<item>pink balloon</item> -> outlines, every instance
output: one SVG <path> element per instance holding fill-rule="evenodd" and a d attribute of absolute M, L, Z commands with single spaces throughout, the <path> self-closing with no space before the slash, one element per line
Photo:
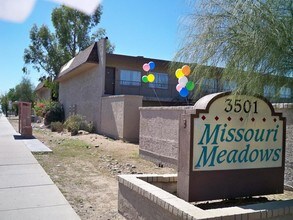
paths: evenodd
<path fill-rule="evenodd" d="M 150 70 L 150 65 L 147 63 L 146 62 L 143 66 L 143 70 L 147 72 Z"/>
<path fill-rule="evenodd" d="M 182 88 L 181 85 L 177 84 L 176 86 L 176 90 L 179 92 L 180 92 Z"/>

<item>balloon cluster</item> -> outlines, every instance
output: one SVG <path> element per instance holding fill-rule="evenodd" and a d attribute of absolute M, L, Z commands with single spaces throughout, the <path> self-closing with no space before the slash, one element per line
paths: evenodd
<path fill-rule="evenodd" d="M 154 74 L 150 73 L 147 75 L 142 76 L 142 81 L 145 83 L 151 82 L 150 83 L 154 82 L 155 78 Z M 143 64 L 143 67 L 142 67 L 145 72 L 149 72 L 150 70 L 154 70 L 155 66 L 155 63 L 152 61 L 151 61 L 148 63 Z"/>
<path fill-rule="evenodd" d="M 178 79 L 178 84 L 176 85 L 176 89 L 179 93 L 181 97 L 186 97 L 189 95 L 189 91 L 191 91 L 193 90 L 195 86 L 194 82 L 188 80 L 187 76 L 190 75 L 190 67 L 187 65 L 185 65 L 181 68 L 176 70 L 175 75 Z"/>

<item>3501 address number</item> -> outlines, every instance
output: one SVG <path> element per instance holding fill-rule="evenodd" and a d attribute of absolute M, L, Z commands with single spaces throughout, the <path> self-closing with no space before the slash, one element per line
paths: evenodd
<path fill-rule="evenodd" d="M 258 113 L 257 105 L 257 101 L 252 102 L 249 100 L 236 99 L 226 99 L 225 101 L 226 105 L 225 109 L 224 109 L 226 113 L 233 111 L 236 113 L 243 111 L 246 113 L 253 111 L 253 113 Z"/>

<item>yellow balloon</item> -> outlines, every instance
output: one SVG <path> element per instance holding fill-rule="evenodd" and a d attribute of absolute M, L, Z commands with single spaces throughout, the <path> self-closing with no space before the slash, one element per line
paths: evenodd
<path fill-rule="evenodd" d="M 149 74 L 147 77 L 147 78 L 150 83 L 153 82 L 154 82 L 155 78 L 156 77 L 152 74 Z"/>
<path fill-rule="evenodd" d="M 178 79 L 184 76 L 184 73 L 183 75 L 182 69 L 177 69 L 175 73 L 175 75 Z"/>

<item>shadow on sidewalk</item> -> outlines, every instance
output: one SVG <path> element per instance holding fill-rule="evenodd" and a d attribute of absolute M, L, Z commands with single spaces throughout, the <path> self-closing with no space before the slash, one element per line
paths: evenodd
<path fill-rule="evenodd" d="M 33 139 L 37 139 L 33 136 L 29 136 L 17 135 L 13 135 L 15 140 L 24 140 Z"/>

